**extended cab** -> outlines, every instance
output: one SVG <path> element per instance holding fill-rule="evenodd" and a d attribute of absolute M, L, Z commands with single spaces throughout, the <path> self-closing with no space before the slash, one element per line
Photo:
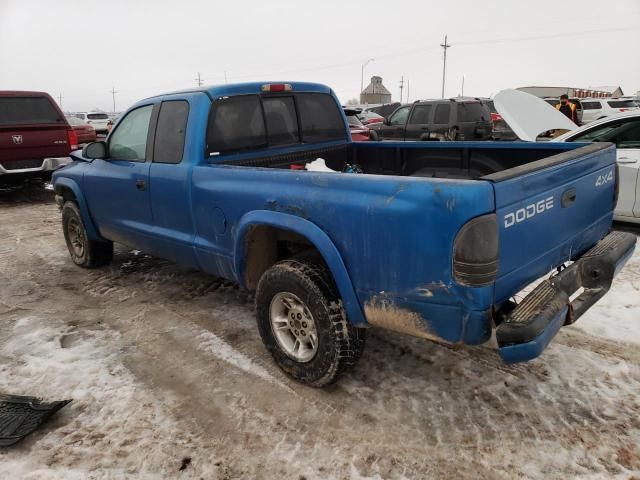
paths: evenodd
<path fill-rule="evenodd" d="M 541 353 L 562 325 L 570 324 L 603 295 L 635 247 L 635 235 L 610 231 L 618 184 L 613 144 L 452 142 L 353 142 L 338 100 L 328 87 L 309 83 L 273 84 L 254 83 L 211 87 L 147 98 L 126 111 L 105 142 L 88 144 L 72 164 L 54 173 L 55 196 L 62 209 L 63 231 L 72 260 L 82 267 L 96 267 L 111 262 L 114 241 L 235 281 L 255 292 L 258 331 L 277 364 L 294 379 L 315 386 L 327 385 L 361 356 L 366 328 L 374 326 L 453 344 L 481 344 L 489 339 L 495 327 L 500 354 L 506 362 L 528 361 Z M 511 299 L 524 287 L 552 271 L 556 273 L 543 280 L 518 304 Z M 313 171 L 320 162 L 323 171 Z"/>
<path fill-rule="evenodd" d="M 54 170 L 71 162 L 69 155 L 72 148 L 77 148 L 77 136 L 56 103 L 47 93 L 41 92 L 13 91 L 0 91 L 0 183 L 6 183 L 10 181 L 34 176 L 49 177 Z"/>

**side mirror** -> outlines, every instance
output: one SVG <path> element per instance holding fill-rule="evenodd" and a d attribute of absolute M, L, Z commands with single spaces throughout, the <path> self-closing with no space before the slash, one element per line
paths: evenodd
<path fill-rule="evenodd" d="M 102 141 L 98 141 L 87 144 L 83 147 L 82 152 L 82 156 L 86 159 L 104 159 L 108 157 L 108 148 L 106 142 Z"/>

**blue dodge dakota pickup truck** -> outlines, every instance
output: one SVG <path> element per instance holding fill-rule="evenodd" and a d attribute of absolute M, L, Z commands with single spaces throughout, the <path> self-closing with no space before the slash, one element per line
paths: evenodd
<path fill-rule="evenodd" d="M 325 386 L 357 361 L 363 351 L 366 327 L 379 327 L 442 342 L 471 345 L 486 342 L 495 328 L 499 354 L 507 363 L 531 360 L 541 353 L 561 327 L 573 322 L 609 290 L 613 278 L 635 249 L 635 235 L 610 231 L 618 184 L 614 145 L 569 143 L 413 142 L 352 142 L 346 118 L 334 93 L 326 86 L 308 83 L 252 83 L 216 86 L 161 95 L 138 102 L 125 113 L 104 142 L 91 143 L 73 157 L 75 162 L 53 174 L 56 199 L 61 207 L 64 236 L 73 262 L 86 268 L 110 263 L 115 241 L 205 272 L 230 279 L 255 292 L 258 331 L 278 366 L 296 380 L 314 386 Z M 546 277 L 518 304 L 514 295 L 539 278 Z"/>

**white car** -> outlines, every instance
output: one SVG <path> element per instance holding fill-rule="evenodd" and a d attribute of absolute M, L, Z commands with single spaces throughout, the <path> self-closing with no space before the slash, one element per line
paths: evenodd
<path fill-rule="evenodd" d="M 584 126 L 576 130 L 568 132 L 551 140 L 570 142 L 574 141 L 585 142 L 613 142 L 617 148 L 617 161 L 619 172 L 619 194 L 617 206 L 614 212 L 614 220 L 633 223 L 640 223 L 640 184 L 638 180 L 638 174 L 640 167 L 640 110 L 636 109 L 635 111 L 613 115 Z"/>
<path fill-rule="evenodd" d="M 582 122 L 585 124 L 592 122 L 596 120 L 630 110 L 636 110 L 638 107 L 633 99 L 625 98 L 586 98 L 581 100 L 583 111 Z"/>
<path fill-rule="evenodd" d="M 610 142 L 615 143 L 619 176 L 619 194 L 617 206 L 614 212 L 614 220 L 623 222 L 640 223 L 640 110 L 636 109 L 603 118 L 587 125 L 578 127 L 561 113 L 540 99 L 524 92 L 512 90 L 505 90 L 494 97 L 495 107 L 521 140 L 536 141 L 543 132 L 551 130 L 566 130 L 567 132 L 552 139 L 553 142 Z"/>
<path fill-rule="evenodd" d="M 76 117 L 80 119 L 85 123 L 93 126 L 97 133 L 108 133 L 108 123 L 110 120 L 109 116 L 105 113 L 99 112 L 78 112 L 69 114 Z"/>

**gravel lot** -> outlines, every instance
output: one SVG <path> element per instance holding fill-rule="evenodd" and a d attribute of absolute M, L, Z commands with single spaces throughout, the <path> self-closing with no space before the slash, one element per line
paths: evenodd
<path fill-rule="evenodd" d="M 640 302 L 640 255 L 636 255 L 622 272 L 609 295 L 573 327 L 564 328 L 542 358 L 524 365 L 504 366 L 490 346 L 456 349 L 372 329 L 364 355 L 357 367 L 328 390 L 313 390 L 290 381 L 273 365 L 257 334 L 251 295 L 230 283 L 120 247 L 111 267 L 90 271 L 75 267 L 68 258 L 52 193 L 36 184 L 24 189 L 0 193 L 0 392 L 39 396 L 49 399 L 74 398 L 50 423 L 14 448 L 0 452 L 0 478 L 59 479 L 117 478 L 272 479 L 536 478 L 632 478 L 640 473 L 640 319 L 636 319 Z"/>

